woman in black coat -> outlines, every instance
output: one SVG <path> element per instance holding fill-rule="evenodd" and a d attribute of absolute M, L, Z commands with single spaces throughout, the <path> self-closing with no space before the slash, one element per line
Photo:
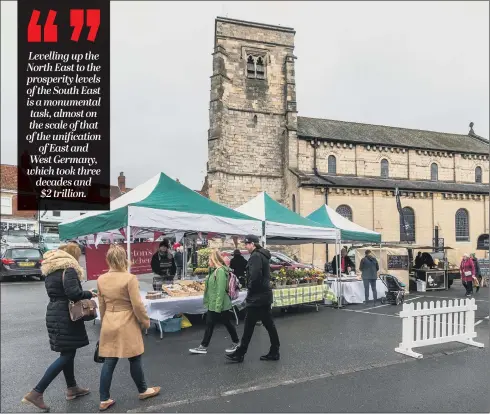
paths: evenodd
<path fill-rule="evenodd" d="M 43 393 L 55 378 L 63 371 L 67 386 L 66 399 L 71 400 L 89 393 L 88 389 L 79 387 L 76 382 L 74 372 L 74 360 L 77 349 L 88 345 L 89 343 L 83 320 L 71 321 L 68 307 L 69 301 L 76 302 L 83 299 L 89 299 L 97 295 L 91 291 L 83 291 L 80 280 L 83 276 L 83 271 L 78 262 L 81 254 L 80 248 L 74 242 L 60 247 L 59 250 L 46 252 L 42 266 L 42 273 L 46 276 L 45 285 L 49 299 L 46 315 L 46 324 L 48 332 L 51 350 L 60 353 L 60 357 L 49 366 L 43 377 L 33 390 L 24 396 L 22 402 L 30 403 L 42 410 L 49 410 L 43 399 Z"/>

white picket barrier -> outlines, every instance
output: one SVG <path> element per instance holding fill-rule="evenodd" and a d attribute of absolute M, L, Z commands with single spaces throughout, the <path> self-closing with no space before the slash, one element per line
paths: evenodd
<path fill-rule="evenodd" d="M 427 303 L 418 302 L 416 309 L 413 303 L 405 303 L 399 317 L 403 318 L 402 327 L 402 341 L 399 346 L 395 351 L 415 358 L 423 358 L 422 354 L 413 351 L 412 348 L 452 342 L 458 342 L 483 348 L 484 344 L 473 341 L 477 335 L 474 328 L 475 320 L 475 311 L 477 307 L 474 299 L 457 299 L 453 302 L 451 299 L 447 304 L 446 300 L 442 301 L 442 307 L 440 301 Z"/>

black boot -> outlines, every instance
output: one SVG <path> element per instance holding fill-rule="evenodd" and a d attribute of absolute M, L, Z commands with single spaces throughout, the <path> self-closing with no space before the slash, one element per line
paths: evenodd
<path fill-rule="evenodd" d="M 244 360 L 244 355 L 240 354 L 235 351 L 234 353 L 225 355 L 227 359 L 233 362 L 240 363 L 242 363 Z"/>
<path fill-rule="evenodd" d="M 278 351 L 277 352 L 273 352 L 269 351 L 269 353 L 260 357 L 260 360 L 263 361 L 277 361 L 280 359 L 280 355 Z"/>

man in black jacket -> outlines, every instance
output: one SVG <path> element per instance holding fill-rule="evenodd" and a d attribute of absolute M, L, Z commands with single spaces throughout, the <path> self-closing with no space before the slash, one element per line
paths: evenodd
<path fill-rule="evenodd" d="M 271 343 L 269 353 L 259 358 L 264 361 L 276 361 L 280 359 L 279 350 L 280 344 L 278 334 L 272 316 L 272 311 L 271 306 L 273 302 L 273 297 L 272 290 L 270 286 L 270 264 L 269 260 L 271 256 L 270 252 L 260 246 L 258 237 L 250 235 L 245 238 L 244 242 L 247 249 L 251 255 L 246 268 L 248 279 L 248 292 L 246 300 L 247 308 L 247 314 L 245 320 L 244 331 L 240 345 L 236 351 L 228 355 L 227 358 L 235 362 L 243 362 L 246 353 L 255 328 L 256 323 L 261 320 L 269 335 Z"/>
<path fill-rule="evenodd" d="M 168 239 L 164 239 L 159 245 L 159 249 L 153 256 L 151 262 L 151 267 L 153 272 L 158 275 L 163 277 L 167 280 L 173 280 L 176 272 L 176 268 L 175 261 L 173 256 L 170 252 L 170 243 Z"/>

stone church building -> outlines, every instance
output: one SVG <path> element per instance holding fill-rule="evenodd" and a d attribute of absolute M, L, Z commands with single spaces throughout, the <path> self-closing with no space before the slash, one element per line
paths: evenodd
<path fill-rule="evenodd" d="M 471 123 L 469 133 L 465 135 L 311 118 L 299 116 L 296 95 L 294 41 L 295 32 L 292 28 L 221 18 L 217 18 L 215 24 L 215 40 L 211 81 L 210 122 L 208 137 L 208 167 L 204 192 L 213 200 L 234 208 L 246 202 L 262 191 L 301 215 L 306 216 L 325 203 L 361 226 L 380 232 L 384 242 L 411 242 L 432 246 L 435 227 L 446 245 L 455 249 L 449 253 L 450 260 L 458 263 L 463 252 L 475 252 L 478 236 L 489 231 L 489 141 L 475 134 Z M 305 262 L 313 262 L 320 267 L 333 257 L 334 248 L 306 245 L 297 248 L 298 256 Z M 395 188 L 401 191 L 401 202 L 407 222 L 413 226 L 414 232 L 406 234 L 401 227 L 395 199 Z"/>

